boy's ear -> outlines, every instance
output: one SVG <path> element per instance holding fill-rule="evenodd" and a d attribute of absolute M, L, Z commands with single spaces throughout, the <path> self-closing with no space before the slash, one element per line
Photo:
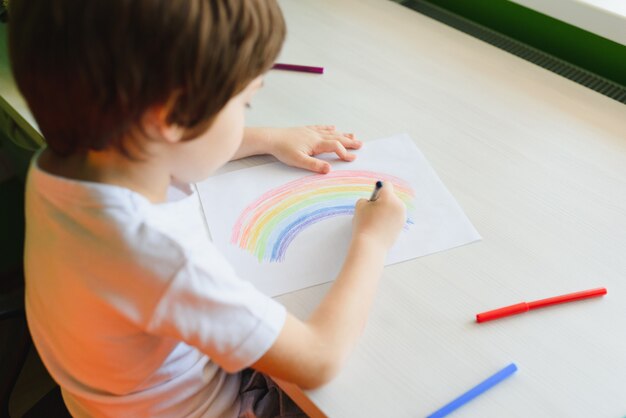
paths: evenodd
<path fill-rule="evenodd" d="M 181 140 L 185 132 L 183 128 L 175 124 L 169 124 L 167 121 L 170 109 L 168 105 L 154 105 L 144 113 L 143 124 L 145 130 L 151 138 L 160 139 L 170 143 L 175 143 Z"/>
<path fill-rule="evenodd" d="M 175 143 L 180 142 L 183 137 L 184 133 L 184 129 L 178 125 L 169 125 L 165 124 L 161 130 L 161 135 L 167 142 L 171 143 Z"/>

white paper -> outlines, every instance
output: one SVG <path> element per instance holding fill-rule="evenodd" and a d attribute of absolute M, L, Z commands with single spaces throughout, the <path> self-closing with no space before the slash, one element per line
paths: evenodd
<path fill-rule="evenodd" d="M 387 256 L 386 265 L 397 263 L 470 243 L 480 239 L 479 234 L 408 135 L 404 134 L 364 143 L 362 149 L 354 152 L 359 156 L 352 162 L 344 162 L 327 155 L 335 179 L 290 167 L 278 162 L 239 170 L 210 178 L 196 185 L 213 241 L 235 268 L 239 276 L 254 283 L 256 287 L 268 295 L 273 296 L 334 280 L 340 269 L 347 252 L 352 230 L 352 215 L 344 213 L 349 205 L 353 205 L 359 197 L 369 198 L 374 186 L 377 174 L 396 177 L 406 188 L 396 187 L 396 191 L 412 189 L 414 198 L 403 195 L 412 205 L 406 214 L 410 220 Z M 245 242 L 257 242 L 255 253 L 240 247 L 244 236 L 250 238 Z M 357 191 L 365 187 L 354 184 L 359 176 L 371 181 L 363 191 Z M 242 213 L 247 213 L 247 223 L 240 224 Z M 240 241 L 232 243 L 234 228 Z M 260 247 L 266 249 L 264 257 L 259 256 Z M 339 183 L 338 187 L 327 185 L 331 182 Z M 276 254 L 272 262 L 270 254 Z M 280 187 L 292 182 L 288 187 Z"/>

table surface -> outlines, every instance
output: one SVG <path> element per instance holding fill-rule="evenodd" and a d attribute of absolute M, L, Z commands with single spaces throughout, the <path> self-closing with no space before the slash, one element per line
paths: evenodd
<path fill-rule="evenodd" d="M 288 27 L 288 39 L 279 62 L 326 66 L 326 75 L 315 75 L 273 71 L 267 76 L 265 86 L 253 101 L 249 117 L 250 124 L 285 126 L 329 122 L 366 140 L 408 131 L 483 237 L 481 242 L 386 268 L 365 332 L 341 374 L 325 387 L 304 393 L 322 412 L 332 417 L 415 417 L 427 415 L 512 361 L 520 368 L 513 377 L 456 412 L 458 417 L 617 417 L 626 414 L 626 182 L 626 106 L 392 2 L 381 0 L 282 0 Z M 475 313 L 520 302 L 603 286 L 609 290 L 604 298 L 577 302 L 483 324 L 474 323 Z M 321 285 L 277 298 L 302 319 L 311 313 L 330 285 Z M 258 158 L 231 165 L 230 169 L 267 160 Z"/>
<path fill-rule="evenodd" d="M 324 76 L 272 70 L 267 76 L 264 89 L 254 98 L 249 115 L 249 125 L 284 126 L 331 123 L 366 140 L 408 132 L 484 238 L 481 242 L 385 268 L 365 332 L 343 370 L 335 380 L 320 389 L 303 392 L 287 384 L 289 393 L 315 411 L 334 417 L 417 417 L 429 414 L 507 364 L 515 362 L 520 370 L 512 377 L 456 412 L 457 417 L 617 417 L 626 414 L 626 256 L 626 106 L 401 6 L 385 0 L 281 0 L 290 32 L 280 62 L 326 66 Z M 483 324 L 474 323 L 475 313 L 515 303 L 601 286 L 608 288 L 608 296 L 546 309 Z M 310 314 L 328 289 L 328 283 L 277 298 L 301 319 Z M 254 157 L 228 165 L 222 172 L 270 161 L 270 157 Z M 24 107 L 11 107 L 23 121 L 34 123 Z M 2 97 L 10 89 L 4 79 L 0 84 Z"/>

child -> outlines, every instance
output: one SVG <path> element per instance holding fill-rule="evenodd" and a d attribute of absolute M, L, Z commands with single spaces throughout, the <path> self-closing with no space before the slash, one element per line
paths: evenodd
<path fill-rule="evenodd" d="M 351 244 L 345 263 L 329 292 L 308 320 L 300 320 L 238 276 L 209 240 L 197 197 L 188 184 L 205 178 L 231 159 L 269 152 L 287 164 L 323 173 L 331 167 L 313 155 L 332 151 L 346 161 L 354 158 L 345 148 L 359 148 L 360 142 L 329 127 L 244 130 L 244 109 L 262 84 L 262 77 L 277 57 L 286 31 L 276 0 L 11 0 L 10 49 L 14 76 L 47 141 L 47 147 L 33 158 L 26 191 L 27 230 L 25 252 L 27 316 L 33 340 L 49 372 L 60 385 L 69 411 L 77 417 L 222 417 L 276 415 L 277 404 L 261 405 L 239 393 L 254 386 L 239 371 L 249 368 L 309 389 L 326 383 L 338 371 L 363 328 L 387 252 L 405 222 L 405 207 L 387 183 L 377 201 L 357 201 Z"/>

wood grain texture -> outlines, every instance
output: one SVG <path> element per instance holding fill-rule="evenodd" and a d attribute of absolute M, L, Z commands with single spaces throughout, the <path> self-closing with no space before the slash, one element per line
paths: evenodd
<path fill-rule="evenodd" d="M 336 124 L 341 131 L 354 132 L 365 141 L 405 131 L 410 134 L 484 238 L 482 242 L 386 268 L 365 333 L 341 374 L 326 387 L 304 393 L 329 417 L 414 417 L 427 415 L 510 362 L 517 362 L 519 373 L 456 412 L 459 417 L 556 417 L 615 417 L 626 413 L 626 335 L 626 107 L 518 58 L 385 0 L 282 0 L 289 32 L 280 62 L 326 67 L 324 76 L 270 71 L 248 117 L 252 125 Z M 475 313 L 509 304 L 601 286 L 609 288 L 606 297 L 543 310 L 479 325 L 474 322 Z M 328 289 L 328 283 L 278 298 L 297 316 L 307 317 Z M 259 158 L 238 163 L 240 167 L 269 160 Z"/>

